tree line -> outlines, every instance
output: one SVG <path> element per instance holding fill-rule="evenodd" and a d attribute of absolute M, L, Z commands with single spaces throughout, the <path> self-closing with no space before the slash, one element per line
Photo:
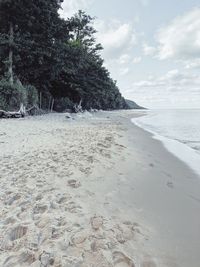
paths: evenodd
<path fill-rule="evenodd" d="M 75 104 L 81 101 L 83 109 L 120 109 L 127 108 L 126 102 L 120 93 L 115 81 L 110 76 L 110 72 L 103 66 L 103 60 L 100 55 L 102 46 L 96 42 L 95 35 L 96 31 L 93 26 L 93 18 L 82 11 L 78 11 L 73 17 L 66 19 L 61 18 L 59 14 L 59 9 L 61 8 L 62 0 L 0 0 L 0 109 L 16 108 L 19 103 L 24 103 L 25 106 L 38 105 L 44 109 L 53 108 L 58 111 L 62 111 L 67 108 L 72 109 Z"/>

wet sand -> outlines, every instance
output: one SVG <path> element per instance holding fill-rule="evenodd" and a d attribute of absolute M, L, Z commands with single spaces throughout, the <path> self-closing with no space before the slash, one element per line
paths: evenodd
<path fill-rule="evenodd" d="M 14 120 L 0 120 L 0 177 L 1 181 L 0 196 L 0 266 L 6 267 L 33 266 L 94 267 L 92 266 L 143 267 L 168 266 L 199 267 L 200 229 L 200 179 L 188 167 L 167 151 L 159 141 L 152 139 L 151 135 L 131 123 L 130 119 L 138 114 L 133 111 L 119 111 L 115 112 L 100 112 L 93 115 L 87 114 L 67 120 L 64 114 L 52 114 L 44 116 Z"/>
<path fill-rule="evenodd" d="M 126 189 L 120 191 L 120 199 L 125 199 L 129 206 L 127 210 L 132 210 L 134 214 L 138 217 L 137 221 L 142 224 L 147 226 L 152 230 L 148 241 L 145 246 L 152 256 L 157 257 L 158 266 L 162 266 L 163 262 L 168 266 L 194 267 L 198 267 L 200 258 L 199 252 L 200 244 L 200 176 L 194 172 L 184 163 L 165 149 L 164 145 L 159 141 L 154 139 L 151 134 L 136 126 L 129 128 L 129 120 L 124 119 L 124 126 L 127 130 L 126 136 L 124 142 L 132 158 L 132 166 L 129 160 L 119 167 L 124 170 L 124 177 L 127 177 Z M 132 114 L 128 115 L 126 114 L 126 118 L 133 117 Z M 130 190 L 131 186 L 134 190 Z"/>

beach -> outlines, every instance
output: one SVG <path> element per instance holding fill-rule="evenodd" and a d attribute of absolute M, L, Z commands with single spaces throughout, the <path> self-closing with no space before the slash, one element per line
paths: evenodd
<path fill-rule="evenodd" d="M 132 111 L 123 111 L 88 113 L 66 117 L 66 114 L 59 114 L 55 113 L 41 116 L 18 119 L 0 120 L 0 177 L 1 181 L 0 194 L 0 266 L 5 267 L 29 266 L 34 267 L 50 266 L 63 267 L 107 267 L 111 266 L 122 267 L 199 267 L 200 229 L 200 177 L 184 163 L 168 151 L 159 140 L 155 140 L 151 134 L 138 127 L 131 122 L 132 117 L 143 116 L 142 112 Z"/>

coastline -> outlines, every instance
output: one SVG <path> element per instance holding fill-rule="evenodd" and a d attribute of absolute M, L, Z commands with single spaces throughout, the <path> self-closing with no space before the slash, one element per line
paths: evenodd
<path fill-rule="evenodd" d="M 156 132 L 143 125 L 138 118 L 135 118 L 131 120 L 135 125 L 139 127 L 153 135 L 153 138 L 158 140 L 162 142 L 166 149 L 173 154 L 182 161 L 189 166 L 192 170 L 196 172 L 196 174 L 200 176 L 200 163 L 199 165 L 200 159 L 200 154 L 192 148 L 186 144 L 178 140 L 167 137 Z M 144 114 L 147 115 L 149 114 Z"/>
<path fill-rule="evenodd" d="M 150 248 L 156 247 L 156 256 L 160 250 L 160 256 L 168 266 L 191 266 L 197 267 L 199 259 L 198 251 L 200 234 L 199 232 L 200 220 L 199 211 L 200 213 L 200 182 L 199 175 L 194 172 L 189 165 L 184 162 L 167 149 L 161 140 L 155 139 L 153 134 L 146 131 L 140 127 L 134 125 L 134 127 L 129 129 L 127 137 L 129 140 L 128 146 L 131 150 L 136 152 L 135 158 L 140 160 L 132 163 L 132 168 L 135 172 L 134 177 L 139 177 L 135 184 L 135 193 L 131 200 L 135 202 L 137 214 L 137 209 L 140 218 L 143 223 L 147 223 L 153 228 L 153 232 L 149 240 Z M 141 116 L 141 113 L 133 115 L 128 115 L 130 120 L 134 117 Z M 162 259 L 157 266 L 163 266 Z M 162 246 L 166 252 L 163 254 Z M 153 251 L 151 254 L 155 255 Z"/>
<path fill-rule="evenodd" d="M 1 266 L 40 266 L 41 259 L 46 262 L 53 258 L 54 266 L 94 266 L 128 266 L 145 267 L 150 266 L 169 267 L 182 266 L 198 267 L 200 240 L 199 228 L 200 222 L 200 194 L 199 190 L 200 180 L 194 172 L 176 157 L 166 150 L 160 141 L 153 139 L 151 134 L 136 126 L 131 122 L 131 118 L 138 115 L 137 111 L 117 111 L 115 112 L 100 112 L 91 116 L 67 120 L 64 114 L 55 114 L 34 118 L 4 121 L 0 121 L 1 130 L 0 155 L 2 164 L 0 168 L 0 174 L 2 182 L 0 207 L 2 222 L 0 228 L 0 239 L 1 245 L 0 260 Z M 15 230 L 19 226 L 23 226 L 25 230 L 21 229 Z M 38 235 L 42 237 L 38 243 Z M 12 233 L 12 240 L 8 239 Z M 23 262 L 22 258 L 28 260 Z"/>

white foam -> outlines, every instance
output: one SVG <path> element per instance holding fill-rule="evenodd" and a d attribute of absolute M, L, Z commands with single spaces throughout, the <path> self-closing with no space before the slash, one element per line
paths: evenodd
<path fill-rule="evenodd" d="M 195 151 L 195 150 L 184 144 L 176 140 L 175 140 L 162 136 L 159 134 L 151 130 L 141 123 L 138 118 L 133 118 L 131 121 L 137 126 L 153 134 L 153 138 L 161 141 L 166 149 L 177 157 L 188 165 L 196 174 L 200 175 L 200 154 Z"/>

